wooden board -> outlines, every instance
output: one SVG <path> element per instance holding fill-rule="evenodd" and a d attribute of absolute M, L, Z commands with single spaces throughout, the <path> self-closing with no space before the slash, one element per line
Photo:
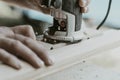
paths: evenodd
<path fill-rule="evenodd" d="M 87 40 L 82 41 L 82 42 L 63 47 L 64 48 L 59 48 L 48 52 L 50 53 L 50 54 L 54 59 L 55 64 L 53 66 L 49 67 L 44 67 L 40 69 L 36 70 L 30 66 L 26 63 L 22 63 L 23 65 L 23 69 L 22 69 L 18 71 L 8 67 L 2 64 L 0 64 L 0 80 L 33 80 L 44 77 L 67 68 L 76 64 L 78 64 L 82 61 L 81 60 L 85 61 L 83 60 L 90 57 L 88 56 L 91 56 L 108 50 L 116 48 L 120 46 L 120 31 L 111 30 L 106 32 L 102 35 L 98 37 L 97 37 Z"/>
<path fill-rule="evenodd" d="M 99 66 L 96 66 L 96 65 L 89 62 L 89 60 L 85 60 L 87 61 L 84 63 L 79 64 L 72 66 L 71 67 L 60 71 L 55 73 L 56 74 L 52 74 L 48 76 L 42 77 L 44 78 L 38 78 L 33 80 L 120 80 L 120 75 L 119 77 L 120 73 L 118 72 L 116 72 Z"/>

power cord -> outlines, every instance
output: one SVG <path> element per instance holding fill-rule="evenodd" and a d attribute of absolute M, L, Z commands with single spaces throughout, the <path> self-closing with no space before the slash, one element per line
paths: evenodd
<path fill-rule="evenodd" d="M 110 12 L 112 1 L 113 0 L 109 0 L 109 3 L 107 12 L 105 17 L 101 23 L 100 23 L 96 29 L 99 30 L 105 22 L 107 19 Z"/>

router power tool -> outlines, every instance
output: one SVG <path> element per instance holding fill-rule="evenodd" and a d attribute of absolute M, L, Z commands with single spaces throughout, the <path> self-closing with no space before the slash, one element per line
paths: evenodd
<path fill-rule="evenodd" d="M 14 0 L 4 0 L 4 1 L 13 3 L 14 4 L 18 4 L 25 7 L 36 10 L 43 10 L 42 8 L 42 6 L 46 6 L 44 7 L 43 8 L 48 10 L 48 11 L 45 12 L 49 12 L 49 10 L 50 8 L 51 10 L 51 16 L 53 16 L 54 20 L 53 19 L 53 24 L 49 29 L 45 30 L 43 36 L 44 34 L 44 38 L 46 38 L 48 40 L 61 41 L 70 42 L 74 42 L 81 41 L 81 38 L 82 40 L 84 35 L 81 28 L 82 20 L 82 13 L 79 11 L 83 11 L 82 10 L 79 5 L 79 0 L 32 0 L 28 1 L 30 0 L 25 0 L 24 5 L 22 0 L 18 1 Z"/>
<path fill-rule="evenodd" d="M 78 0 L 43 0 L 42 3 L 42 5 L 44 5 L 48 7 L 52 7 L 56 8 L 52 10 L 51 13 L 51 14 L 54 18 L 53 26 L 52 26 L 46 31 L 45 31 L 44 35 L 45 33 L 45 38 L 49 40 L 51 40 L 49 39 L 58 41 L 71 42 L 75 42 L 80 41 L 83 37 L 83 32 L 81 31 L 82 17 L 82 13 L 80 12 L 80 8 L 78 2 Z"/>

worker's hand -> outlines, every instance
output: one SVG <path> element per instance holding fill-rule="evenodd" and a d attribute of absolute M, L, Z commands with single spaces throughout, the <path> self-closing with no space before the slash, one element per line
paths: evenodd
<path fill-rule="evenodd" d="M 42 46 L 42 45 L 37 42 L 32 28 L 31 27 L 31 26 L 26 25 L 24 26 L 18 26 L 10 28 L 6 27 L 0 27 L 0 61 L 2 61 L 4 63 L 17 69 L 21 69 L 20 58 L 26 61 L 36 68 L 39 68 L 43 66 L 43 63 L 48 66 L 51 65 L 52 65 L 53 62 L 52 61 L 48 55 L 46 51 Z"/>
<path fill-rule="evenodd" d="M 87 13 L 89 10 L 88 6 L 90 2 L 90 0 L 79 0 L 79 4 L 81 13 Z"/>

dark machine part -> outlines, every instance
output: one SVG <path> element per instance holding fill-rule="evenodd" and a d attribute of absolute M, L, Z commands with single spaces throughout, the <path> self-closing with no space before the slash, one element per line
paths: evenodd
<path fill-rule="evenodd" d="M 78 2 L 78 0 L 42 0 L 42 5 L 46 5 L 48 7 L 53 6 L 57 9 L 63 8 L 61 10 L 65 11 L 74 15 L 75 15 L 75 20 L 76 18 L 75 25 L 75 31 L 79 31 L 81 28 L 82 17 L 82 13 L 80 13 L 80 8 Z M 56 22 L 56 21 L 55 20 L 55 22 Z"/>
<path fill-rule="evenodd" d="M 80 8 L 79 7 L 78 0 L 63 0 L 62 3 L 62 10 L 72 14 L 75 15 L 75 31 L 79 31 L 81 28 L 82 17 L 82 13 L 80 13 Z"/>
<path fill-rule="evenodd" d="M 60 10 L 65 11 L 74 15 L 75 17 L 75 30 L 74 28 L 75 32 L 80 30 L 81 28 L 82 17 L 82 13 L 80 13 L 80 8 L 79 7 L 78 0 L 52 0 L 51 3 L 51 5 L 58 9 L 62 9 Z M 50 28 L 50 32 L 48 33 L 51 35 L 55 35 L 53 34 L 57 31 L 67 31 L 67 25 L 68 25 L 66 20 L 64 19 L 60 21 L 55 19 L 54 20 L 54 26 Z M 65 24 L 65 25 L 62 24 L 66 23 Z"/>
<path fill-rule="evenodd" d="M 41 0 L 41 5 L 45 5 L 47 7 L 53 6 L 54 7 L 57 9 L 61 7 L 62 3 L 62 0 Z"/>
<path fill-rule="evenodd" d="M 50 27 L 48 32 L 46 33 L 48 33 L 47 38 L 55 40 L 53 39 L 55 39 L 59 41 L 59 40 L 62 41 L 68 41 L 72 42 L 77 41 L 81 39 L 80 36 L 78 39 L 77 35 L 75 38 L 75 35 L 71 35 L 73 34 L 82 35 L 80 34 L 82 19 L 82 13 L 80 12 L 80 8 L 78 2 L 78 0 L 41 0 L 43 1 L 42 5 L 44 5 L 48 7 L 52 7 L 52 6 L 59 11 L 57 13 L 57 10 L 54 16 L 53 14 L 54 19 L 53 26 Z M 56 13 L 60 16 L 62 13 L 63 12 L 65 14 L 66 18 L 65 17 L 57 17 L 56 19 Z M 72 21 L 71 21 L 68 19 L 74 16 L 75 20 L 74 19 L 73 20 L 73 24 L 74 22 L 75 21 L 75 24 L 71 26 L 70 26 L 72 23 Z M 57 32 L 61 33 L 59 35 L 55 35 L 56 31 Z M 62 34 L 65 32 L 67 33 L 66 36 Z M 73 16 L 71 16 L 69 15 L 73 15 Z M 68 33 L 69 35 L 69 36 L 67 35 Z M 60 12 L 61 14 L 59 14 Z M 69 41 L 68 39 L 69 37 Z"/>
<path fill-rule="evenodd" d="M 41 1 L 41 5 L 46 5 L 44 6 L 49 7 L 51 4 L 51 0 L 39 0 Z"/>

